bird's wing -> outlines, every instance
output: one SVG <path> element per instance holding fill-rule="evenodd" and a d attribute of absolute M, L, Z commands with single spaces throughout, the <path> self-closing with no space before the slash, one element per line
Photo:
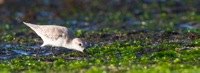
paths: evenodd
<path fill-rule="evenodd" d="M 43 37 L 53 41 L 57 40 L 59 38 L 64 38 L 68 41 L 70 40 L 68 39 L 73 39 L 75 36 L 71 31 L 66 28 L 61 26 L 51 25 L 37 25 L 29 23 L 23 22 L 25 24 L 31 28 L 33 30 L 42 38 L 43 38 Z"/>
<path fill-rule="evenodd" d="M 65 27 L 53 26 L 55 27 L 49 26 L 40 26 L 38 29 L 39 33 L 38 31 L 39 35 L 38 33 L 39 36 L 43 36 L 48 39 L 54 41 L 58 39 L 59 38 L 64 38 L 68 40 L 69 39 L 71 39 L 75 37 L 73 33 L 66 28 Z"/>

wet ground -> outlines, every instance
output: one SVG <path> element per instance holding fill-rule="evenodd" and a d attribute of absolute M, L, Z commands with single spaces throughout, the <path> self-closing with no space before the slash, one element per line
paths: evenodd
<path fill-rule="evenodd" d="M 96 46 L 100 46 L 99 47 L 109 44 L 112 44 L 116 42 L 123 42 L 121 43 L 129 42 L 136 46 L 137 45 L 145 46 L 146 45 L 153 45 L 172 44 L 177 44 L 182 45 L 182 46 L 184 50 L 184 47 L 188 48 L 191 47 L 191 48 L 195 46 L 196 45 L 190 45 L 193 41 L 198 39 L 200 37 L 199 34 L 195 33 L 187 33 L 181 34 L 183 33 L 169 31 L 157 32 L 152 33 L 145 30 L 136 30 L 136 31 L 124 33 L 116 33 L 112 34 L 106 33 L 101 34 L 97 33 L 94 33 L 90 35 L 85 36 L 81 36 L 83 40 L 88 40 L 86 49 L 89 48 Z M 12 59 L 19 56 L 36 56 L 36 54 L 42 43 L 42 41 L 39 42 L 37 41 L 30 43 L 19 44 L 21 43 L 10 43 L 12 42 L 6 43 L 2 43 L 0 44 L 1 50 L 0 54 L 1 52 L 0 59 L 3 60 L 7 60 Z M 53 56 L 53 54 L 50 48 L 51 48 L 51 46 L 45 46 L 47 47 L 42 47 L 39 54 L 41 56 Z M 53 47 L 52 48 L 56 49 L 54 50 L 56 55 L 60 55 L 72 52 L 74 51 L 65 48 L 59 47 Z M 149 51 L 158 52 L 151 49 L 148 49 L 148 50 L 141 51 L 140 55 L 151 53 L 153 53 Z M 41 40 L 39 37 L 35 40 Z M 33 38 L 34 41 L 35 38 Z M 181 50 L 181 48 L 178 49 Z M 71 58 L 73 58 L 72 56 Z M 141 41 L 143 42 L 140 42 Z M 137 43 L 138 42 L 140 43 Z"/>

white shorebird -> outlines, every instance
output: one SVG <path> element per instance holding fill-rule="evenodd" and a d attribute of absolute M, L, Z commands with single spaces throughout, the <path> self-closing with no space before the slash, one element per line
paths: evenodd
<path fill-rule="evenodd" d="M 43 41 L 43 43 L 40 47 L 48 46 L 57 47 L 62 47 L 75 50 L 83 52 L 83 51 L 85 47 L 85 45 L 83 41 L 79 38 L 75 38 L 75 35 L 68 29 L 66 27 L 54 25 L 39 25 L 23 22 L 24 24 L 28 26 L 33 30 L 35 31 L 37 35 L 41 37 Z M 39 47 L 37 54 L 35 55 L 37 55 L 40 49 Z M 53 54 L 53 51 L 52 52 Z"/>

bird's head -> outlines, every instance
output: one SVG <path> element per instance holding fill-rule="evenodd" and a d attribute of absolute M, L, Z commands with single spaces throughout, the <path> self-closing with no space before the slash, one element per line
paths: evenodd
<path fill-rule="evenodd" d="M 83 51 L 85 48 L 85 43 L 79 38 L 75 38 L 71 41 L 71 45 L 72 47 L 70 48 L 78 51 L 83 52 Z"/>

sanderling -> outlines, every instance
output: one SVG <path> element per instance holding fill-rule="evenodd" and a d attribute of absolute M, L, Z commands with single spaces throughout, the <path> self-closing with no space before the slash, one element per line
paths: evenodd
<path fill-rule="evenodd" d="M 54 25 L 39 25 L 23 22 L 24 24 L 28 26 L 33 30 L 35 31 L 37 35 L 41 37 L 43 41 L 43 43 L 40 47 L 40 48 L 46 46 L 58 47 L 62 47 L 70 49 L 72 49 L 83 52 L 83 51 L 85 47 L 85 43 L 79 38 L 75 38 L 75 35 L 68 29 L 66 27 Z M 37 55 L 40 49 L 38 49 L 38 51 L 36 55 Z M 52 52 L 53 54 L 53 51 Z"/>

